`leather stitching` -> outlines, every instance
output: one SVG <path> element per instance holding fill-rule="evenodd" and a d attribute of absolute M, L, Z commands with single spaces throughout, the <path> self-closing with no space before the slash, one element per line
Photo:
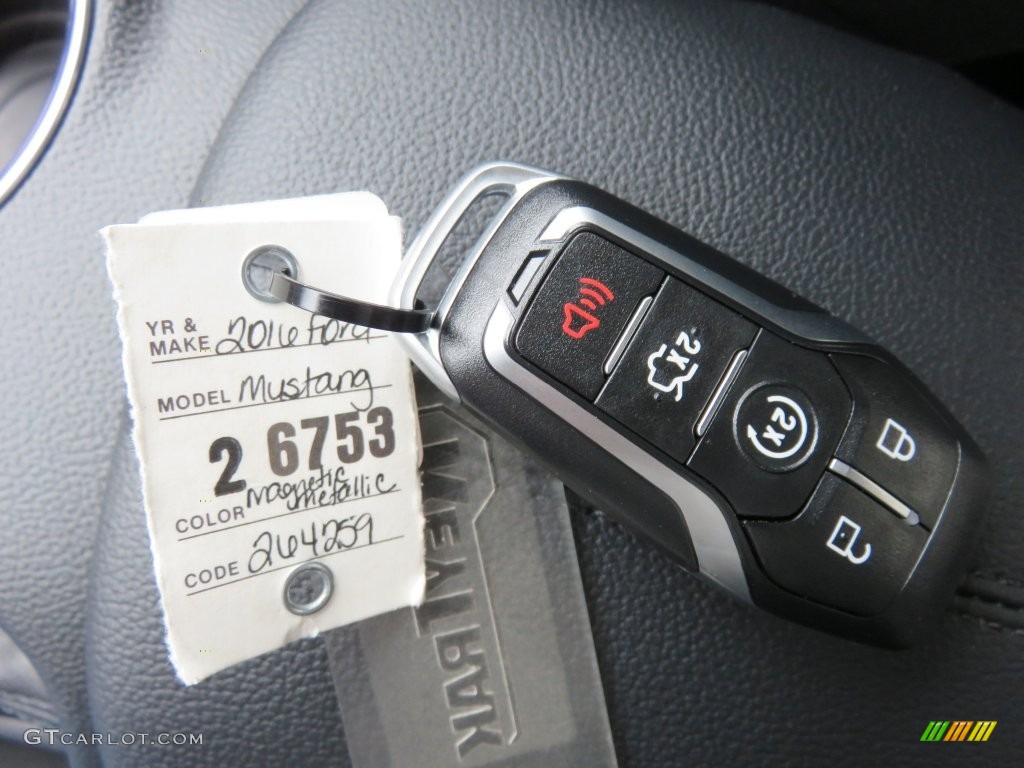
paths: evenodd
<path fill-rule="evenodd" d="M 977 615 L 969 611 L 959 609 L 954 612 L 957 617 L 963 619 L 969 619 L 987 628 L 1003 633 L 1024 637 L 1024 627 L 1016 627 Z"/>
<path fill-rule="evenodd" d="M 969 574 L 970 577 L 993 582 L 1006 586 L 1019 589 L 1024 590 L 1024 582 L 1007 577 L 995 571 L 988 571 L 978 570 Z"/>
<path fill-rule="evenodd" d="M 975 593 L 958 592 L 956 596 L 966 600 L 972 600 L 981 602 L 986 604 L 995 605 L 1005 608 L 1010 611 L 1024 613 L 1024 606 L 1017 604 L 1011 603 L 992 597 Z"/>
<path fill-rule="evenodd" d="M 987 627 L 1015 634 L 1024 634 L 1024 584 L 993 570 L 978 570 L 969 574 L 959 586 L 955 600 L 955 609 L 960 615 L 975 618 Z"/>

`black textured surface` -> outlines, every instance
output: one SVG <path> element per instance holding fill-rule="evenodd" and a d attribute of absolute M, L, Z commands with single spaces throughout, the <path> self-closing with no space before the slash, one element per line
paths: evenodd
<path fill-rule="evenodd" d="M 875 336 L 920 375 L 977 439 L 994 465 L 992 510 L 976 569 L 942 626 L 916 650 L 898 653 L 862 647 L 782 622 L 701 585 L 599 516 L 580 517 L 581 553 L 613 725 L 623 765 L 798 763 L 932 765 L 954 753 L 916 742 L 929 719 L 999 719 L 988 745 L 958 745 L 957 762 L 1008 763 L 1022 751 L 1018 696 L 1024 677 L 1020 616 L 1024 605 L 1022 447 L 1023 271 L 1024 116 L 936 65 L 855 41 L 770 8 L 733 2 L 534 3 L 310 2 L 276 40 L 239 96 L 238 92 L 262 51 L 300 3 L 252 2 L 245 11 L 195 2 L 99 4 L 85 78 L 55 146 L 0 216 L 6 285 L 18 287 L 0 310 L 4 438 L 0 621 L 35 661 L 72 730 L 197 725 L 218 737 L 208 753 L 213 765 L 344 761 L 315 642 L 240 667 L 193 689 L 176 688 L 164 658 L 157 602 L 148 566 L 134 471 L 128 457 L 118 345 L 96 229 L 157 208 L 365 188 L 379 192 L 413 232 L 454 180 L 476 162 L 505 157 L 593 181 L 749 263 Z M 105 749 L 109 764 L 186 765 L 200 762 L 187 752 Z M 79 766 L 98 759 L 84 749 L 73 756 Z"/>
<path fill-rule="evenodd" d="M 990 624 L 971 614 L 950 612 L 931 635 L 910 651 L 881 650 L 816 633 L 723 598 L 718 590 L 699 584 L 600 516 L 578 515 L 584 581 L 588 588 L 598 651 L 620 764 L 627 766 L 826 765 L 844 768 L 868 766 L 1015 765 L 1023 747 L 1019 730 L 1022 632 Z M 918 740 L 931 719 L 992 719 L 1000 721 L 989 743 L 951 752 L 950 748 L 971 745 L 922 745 Z"/>
<path fill-rule="evenodd" d="M 148 626 L 144 645 L 126 643 L 125 636 L 138 637 L 130 615 L 156 609 L 153 576 L 139 583 L 121 582 L 120 570 L 149 575 L 149 556 L 137 496 L 108 503 L 105 494 L 116 444 L 128 436 L 127 409 L 113 305 L 98 230 L 109 223 L 134 221 L 151 210 L 187 206 L 212 195 L 192 190 L 212 142 L 261 53 L 303 3 L 251 0 L 245 10 L 193 0 L 122 2 L 97 1 L 95 5 L 85 68 L 72 105 L 55 140 L 29 178 L 0 210 L 0 256 L 9 300 L 0 304 L 0 400 L 3 417 L 3 458 L 0 462 L 0 623 L 30 657 L 50 691 L 63 729 L 74 734 L 211 716 L 202 693 L 180 689 L 172 703 L 162 699 L 158 709 L 141 707 L 158 679 L 166 686 L 171 674 L 164 661 L 143 677 L 126 674 L 163 646 L 160 622 Z M 224 729 L 300 730 L 307 706 L 333 707 L 334 695 L 324 701 L 286 707 L 240 695 L 220 708 Z M 191 757 L 163 747 L 158 758 L 129 747 L 107 747 L 108 764 L 187 764 Z M 125 602 L 123 622 L 93 625 L 89 591 Z M 74 766 L 99 765 L 99 750 L 76 745 L 68 748 Z M 138 534 L 124 551 L 108 550 L 111 536 L 129 526 Z M 339 755 L 345 750 L 334 730 L 317 735 Z M 106 566 L 97 570 L 92 553 L 106 550 Z M 87 633 L 90 647 L 105 652 L 87 665 Z M 116 718 L 99 704 L 105 700 L 117 707 Z M 251 752 L 238 740 L 238 761 Z M 104 716 L 91 721 L 90 703 Z"/>

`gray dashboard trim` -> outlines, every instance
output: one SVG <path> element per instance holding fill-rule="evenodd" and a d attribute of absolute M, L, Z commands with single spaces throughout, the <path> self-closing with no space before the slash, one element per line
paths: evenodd
<path fill-rule="evenodd" d="M 92 6 L 91 0 L 71 0 L 67 30 L 63 53 L 48 100 L 32 131 L 21 148 L 5 169 L 0 168 L 0 206 L 4 203 L 18 188 L 41 157 L 52 139 L 70 103 L 79 78 L 87 45 Z"/>

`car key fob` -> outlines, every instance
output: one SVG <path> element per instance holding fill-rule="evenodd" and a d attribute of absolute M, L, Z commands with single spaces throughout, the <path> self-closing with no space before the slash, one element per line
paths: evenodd
<path fill-rule="evenodd" d="M 966 433 L 904 366 L 863 334 L 716 250 L 590 185 L 522 166 L 495 163 L 466 176 L 427 223 L 402 264 L 392 303 L 423 320 L 421 331 L 400 336 L 412 359 L 433 383 L 536 456 L 576 492 L 656 546 L 685 568 L 780 616 L 860 641 L 905 647 L 946 605 L 977 534 L 985 507 L 985 468 L 982 454 Z M 479 239 L 456 236 L 466 221 L 484 216 Z M 451 275 L 452 247 L 462 265 Z"/>

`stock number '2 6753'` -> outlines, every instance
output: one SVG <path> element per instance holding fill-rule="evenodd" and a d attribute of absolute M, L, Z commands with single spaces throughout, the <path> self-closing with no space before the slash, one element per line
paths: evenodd
<path fill-rule="evenodd" d="M 353 411 L 333 415 L 335 450 L 338 460 L 345 464 L 357 463 L 368 453 L 377 459 L 391 455 L 395 448 L 393 411 L 380 405 L 365 412 Z M 309 470 L 314 471 L 323 468 L 323 454 L 331 422 L 329 415 L 300 420 L 298 429 L 291 422 L 279 422 L 270 426 L 267 432 L 267 448 L 270 469 L 278 476 L 288 476 L 299 470 L 301 462 L 300 442 L 308 458 L 306 464 Z M 234 437 L 225 436 L 215 439 L 209 448 L 209 461 L 214 464 L 226 459 L 226 464 L 214 488 L 215 496 L 221 496 L 244 491 L 247 486 L 246 480 L 234 478 L 241 464 L 243 452 L 240 442 Z"/>

